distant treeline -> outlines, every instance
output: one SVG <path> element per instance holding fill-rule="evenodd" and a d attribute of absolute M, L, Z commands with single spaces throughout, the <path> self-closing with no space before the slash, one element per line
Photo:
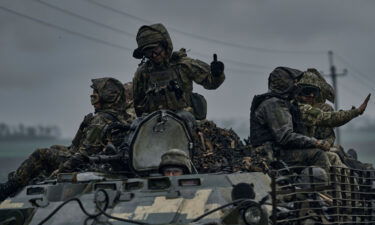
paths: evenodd
<path fill-rule="evenodd" d="M 56 139 L 60 137 L 61 136 L 61 132 L 59 128 L 60 127 L 54 126 L 56 125 L 50 126 L 41 126 L 43 125 L 31 126 L 25 125 L 21 123 L 18 125 L 9 125 L 5 123 L 0 123 L 0 140 L 19 140 L 46 139 Z"/>

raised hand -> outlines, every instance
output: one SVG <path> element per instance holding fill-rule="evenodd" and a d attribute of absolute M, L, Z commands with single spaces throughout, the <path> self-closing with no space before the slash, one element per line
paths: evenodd
<path fill-rule="evenodd" d="M 368 95 L 364 101 L 358 108 L 360 114 L 362 115 L 366 109 L 369 101 L 370 99 L 371 93 L 369 94 Z"/>
<path fill-rule="evenodd" d="M 322 140 L 317 140 L 316 144 L 315 144 L 317 148 L 319 148 L 325 151 L 329 151 L 331 146 L 331 145 L 328 141 Z"/>
<path fill-rule="evenodd" d="M 223 62 L 217 60 L 217 54 L 213 54 L 213 62 L 212 60 L 210 67 L 211 65 L 211 73 L 214 77 L 218 77 L 219 76 L 223 73 L 224 69 L 224 65 Z"/>

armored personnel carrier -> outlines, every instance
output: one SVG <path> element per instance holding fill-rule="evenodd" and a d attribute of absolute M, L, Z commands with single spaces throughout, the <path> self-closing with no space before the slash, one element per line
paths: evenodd
<path fill-rule="evenodd" d="M 168 149 L 179 148 L 192 158 L 194 154 L 194 120 L 190 120 L 189 115 L 175 113 L 168 111 L 157 111 L 144 118 L 140 118 L 134 121 L 131 128 L 131 133 L 124 142 L 123 148 L 119 148 L 114 156 L 98 156 L 91 159 L 93 164 L 117 162 L 125 164 L 129 171 L 123 172 L 116 171 L 106 172 L 90 171 L 77 173 L 59 174 L 56 179 L 46 180 L 27 186 L 15 196 L 4 201 L 0 206 L 0 224 L 13 225 L 30 224 L 34 225 L 49 224 L 59 225 L 104 224 L 203 224 L 209 225 L 220 224 L 238 224 L 255 225 L 278 224 L 375 224 L 374 183 L 374 171 L 356 171 L 344 168 L 332 168 L 326 180 L 321 178 L 316 168 L 298 168 L 276 167 L 266 173 L 245 171 L 235 172 L 230 171 L 202 174 L 198 171 L 180 176 L 163 176 L 157 172 L 161 157 Z"/>

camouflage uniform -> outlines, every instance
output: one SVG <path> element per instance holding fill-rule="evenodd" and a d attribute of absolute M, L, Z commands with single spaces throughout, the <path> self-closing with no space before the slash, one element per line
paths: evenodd
<path fill-rule="evenodd" d="M 332 146 L 334 145 L 336 138 L 335 133 L 333 128 L 329 127 L 317 126 L 314 132 L 314 136 L 315 138 L 328 141 Z M 330 105 L 326 103 L 317 103 L 313 106 L 323 111 L 324 112 L 333 112 L 334 110 L 334 108 Z"/>
<path fill-rule="evenodd" d="M 290 165 L 297 165 L 326 167 L 330 166 L 329 159 L 324 151 L 316 148 L 317 144 L 317 139 L 303 135 L 305 131 L 299 114 L 298 107 L 289 102 L 295 86 L 293 82 L 302 75 L 301 71 L 296 70 L 284 67 L 278 67 L 269 75 L 269 92 L 265 94 L 254 97 L 251 108 L 250 123 L 250 132 L 251 144 L 257 148 L 261 148 L 265 151 L 270 151 Z"/>
<path fill-rule="evenodd" d="M 307 130 L 306 135 L 312 137 L 320 139 L 324 139 L 330 143 L 333 146 L 335 138 L 333 127 L 341 126 L 345 124 L 354 118 L 360 115 L 360 113 L 357 109 L 334 111 L 332 107 L 324 102 L 327 98 L 327 87 L 328 85 L 324 79 L 325 78 L 320 77 L 315 73 L 314 73 L 308 71 L 304 73 L 302 79 L 297 83 L 300 85 L 307 85 L 314 86 L 320 89 L 322 93 L 315 99 L 319 102 L 312 106 L 308 104 L 299 103 L 299 107 L 302 117 L 304 123 Z M 331 164 L 337 166 L 346 167 L 342 162 L 339 156 L 334 152 L 329 151 L 327 154 L 330 160 Z"/>
<path fill-rule="evenodd" d="M 123 85 L 117 80 L 113 78 L 101 78 L 92 80 L 93 84 L 92 87 L 98 95 L 98 102 L 94 103 L 100 103 L 100 107 L 96 109 L 95 114 L 86 116 L 79 129 L 70 147 L 54 145 L 49 148 L 36 149 L 21 165 L 15 172 L 9 175 L 9 181 L 1 186 L 0 189 L 5 189 L 4 194 L 11 187 L 17 189 L 26 185 L 32 180 L 42 174 L 48 176 L 53 172 L 58 169 L 62 171 L 67 170 L 78 170 L 82 163 L 82 159 L 86 159 L 90 155 L 96 154 L 103 150 L 104 146 L 109 142 L 118 144 L 122 141 L 123 135 L 114 135 L 112 130 L 109 130 L 111 125 L 118 124 L 127 124 L 129 116 L 125 113 L 125 95 Z M 11 193 L 4 196 L 0 194 L 0 202 Z"/>
<path fill-rule="evenodd" d="M 172 42 L 167 30 L 162 24 L 155 24 L 148 26 L 142 26 L 139 30 L 137 36 L 137 42 L 139 47 L 135 50 L 133 56 L 139 58 L 143 58 L 142 50 L 162 43 L 168 56 L 161 64 L 155 64 L 152 60 L 142 61 L 134 76 L 133 81 L 134 105 L 137 116 L 142 116 L 145 112 L 146 114 L 161 109 L 167 109 L 175 111 L 182 110 L 191 112 L 197 117 L 197 109 L 192 101 L 193 93 L 193 81 L 207 89 L 215 89 L 219 87 L 225 79 L 223 71 L 216 73 L 212 73 L 212 67 L 209 65 L 197 59 L 192 59 L 187 57 L 185 49 L 182 49 L 178 52 L 172 52 L 173 48 Z"/>
<path fill-rule="evenodd" d="M 307 104 L 299 103 L 299 107 L 302 115 L 302 119 L 307 129 L 307 136 L 315 136 L 316 129 L 319 125 L 319 127 L 331 127 L 329 128 L 341 126 L 345 124 L 354 118 L 360 115 L 358 109 L 345 110 L 335 111 L 324 111 L 317 107 Z"/>
<path fill-rule="evenodd" d="M 132 82 L 128 82 L 124 84 L 126 99 L 126 105 L 125 110 L 126 108 L 126 113 L 128 114 L 131 120 L 133 120 L 137 117 L 135 111 L 134 107 L 133 92 L 133 84 Z"/>
<path fill-rule="evenodd" d="M 317 97 L 316 98 L 316 102 L 313 106 L 325 112 L 330 112 L 334 111 L 333 107 L 325 102 L 327 101 L 325 100 L 331 101 L 329 102 L 334 103 L 335 99 L 334 89 L 331 85 L 327 83 L 323 76 L 314 68 L 310 68 L 306 71 L 315 75 L 318 79 L 318 84 L 321 92 L 319 96 Z M 332 127 L 322 126 L 317 126 L 315 129 L 314 133 L 314 137 L 321 140 L 325 140 L 328 141 L 333 146 L 336 139 L 336 138 L 334 130 Z"/>

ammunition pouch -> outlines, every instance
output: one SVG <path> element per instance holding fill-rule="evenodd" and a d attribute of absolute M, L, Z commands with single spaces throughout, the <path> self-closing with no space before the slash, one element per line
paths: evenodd
<path fill-rule="evenodd" d="M 201 95 L 197 93 L 192 93 L 191 96 L 191 105 L 193 109 L 193 113 L 196 119 L 198 120 L 202 120 L 206 118 L 207 114 L 207 102 L 205 98 Z"/>
<path fill-rule="evenodd" d="M 148 112 L 156 111 L 162 109 L 167 109 L 175 111 L 181 110 L 188 106 L 184 91 L 180 80 L 176 71 L 170 69 L 163 71 L 157 71 L 150 73 L 149 79 L 148 88 L 146 92 L 146 100 L 145 105 Z"/>

